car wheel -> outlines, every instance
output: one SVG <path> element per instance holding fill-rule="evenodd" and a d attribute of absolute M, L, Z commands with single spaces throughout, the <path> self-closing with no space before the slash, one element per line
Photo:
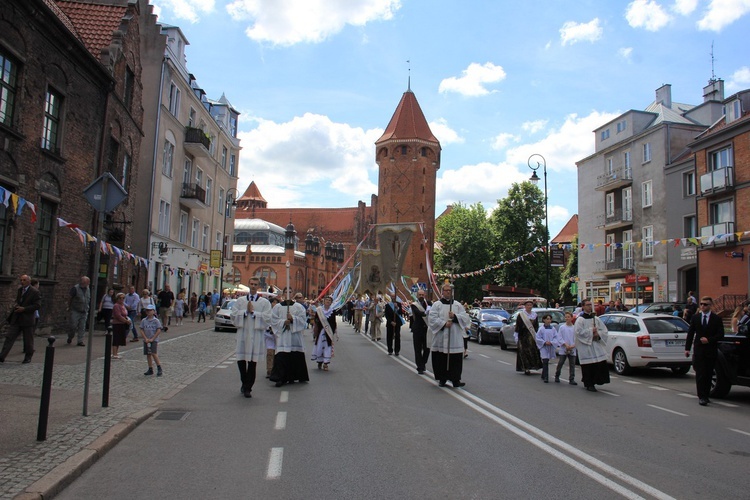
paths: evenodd
<path fill-rule="evenodd" d="M 625 353 L 622 349 L 618 348 L 614 351 L 613 358 L 613 362 L 614 368 L 616 373 L 620 375 L 627 375 L 631 370 Z"/>
<path fill-rule="evenodd" d="M 508 347 L 505 341 L 504 336 L 501 331 L 499 338 L 499 342 L 501 350 L 507 350 L 508 348 Z"/>
<path fill-rule="evenodd" d="M 485 344 L 486 342 L 486 340 L 481 330 L 478 330 L 477 335 L 477 342 L 480 344 Z"/>
<path fill-rule="evenodd" d="M 219 327 L 215 327 L 214 331 L 217 332 L 221 332 L 223 329 Z"/>
<path fill-rule="evenodd" d="M 731 388 L 731 384 L 728 377 L 724 371 L 715 367 L 712 373 L 710 397 L 723 398 L 728 394 Z"/>
<path fill-rule="evenodd" d="M 671 369 L 674 375 L 678 376 L 682 376 L 688 373 L 690 369 L 690 365 L 687 366 L 673 367 Z"/>

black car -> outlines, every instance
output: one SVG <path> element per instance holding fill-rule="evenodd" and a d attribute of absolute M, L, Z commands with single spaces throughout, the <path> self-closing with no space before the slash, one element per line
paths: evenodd
<path fill-rule="evenodd" d="M 712 379 L 711 396 L 719 398 L 726 396 L 733 385 L 750 386 L 750 337 L 740 334 L 725 334 L 724 338 L 718 343 L 719 352 Z"/>
<path fill-rule="evenodd" d="M 481 344 L 485 344 L 489 342 L 498 343 L 500 339 L 501 331 L 502 326 L 506 325 L 510 314 L 504 310 L 496 308 L 482 309 L 477 308 L 469 311 L 471 323 L 468 333 L 470 339 L 474 340 Z"/>

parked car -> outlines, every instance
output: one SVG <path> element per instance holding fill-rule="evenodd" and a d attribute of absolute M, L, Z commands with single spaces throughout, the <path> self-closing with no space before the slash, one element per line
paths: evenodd
<path fill-rule="evenodd" d="M 689 371 L 692 361 L 684 356 L 686 338 L 689 324 L 681 318 L 665 314 L 617 312 L 602 315 L 600 318 L 607 327 L 608 331 L 607 349 L 609 362 L 614 365 L 615 372 L 621 375 L 627 375 L 635 367 L 668 367 L 677 375 L 684 375 Z"/>
<path fill-rule="evenodd" d="M 468 331 L 469 339 L 475 340 L 481 344 L 485 344 L 489 342 L 495 343 L 500 342 L 500 336 L 501 328 L 506 324 L 510 314 L 503 309 L 495 308 L 477 308 L 469 310 L 469 314 L 471 321 L 470 327 Z"/>
<path fill-rule="evenodd" d="M 750 386 L 750 338 L 744 334 L 725 334 L 725 338 L 718 343 L 719 350 L 712 380 L 711 396 L 719 398 L 726 396 L 733 385 Z"/>
<path fill-rule="evenodd" d="M 230 311 L 232 306 L 236 301 L 236 299 L 232 299 L 226 301 L 217 312 L 215 315 L 215 331 L 220 331 L 227 330 L 236 332 L 237 328 L 233 324 L 231 320 Z"/>
<path fill-rule="evenodd" d="M 629 310 L 629 312 L 661 313 L 664 314 L 672 314 L 674 310 L 673 307 L 677 306 L 680 317 L 687 304 L 676 302 L 656 302 L 652 303 L 641 304 Z"/>
<path fill-rule="evenodd" d="M 517 342 L 514 337 L 515 327 L 516 321 L 521 310 L 516 310 L 510 317 L 507 324 L 502 329 L 500 340 L 500 346 L 504 351 L 510 347 L 517 348 Z M 557 328 L 558 325 L 565 322 L 563 311 L 558 309 L 534 308 L 531 310 L 536 313 L 540 324 L 542 323 L 541 318 L 548 313 L 552 315 L 552 324 Z"/>

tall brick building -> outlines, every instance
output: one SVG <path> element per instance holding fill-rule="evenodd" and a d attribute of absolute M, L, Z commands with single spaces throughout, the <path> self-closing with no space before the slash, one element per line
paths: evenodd
<path fill-rule="evenodd" d="M 83 274 L 92 274 L 93 245 L 84 246 L 72 232 L 58 227 L 58 218 L 77 225 L 90 234 L 97 234 L 96 213 L 82 196 L 82 190 L 106 170 L 132 190 L 132 173 L 137 170 L 143 117 L 140 84 L 140 37 L 159 36 L 147 0 L 109 0 L 6 0 L 0 4 L 0 136 L 0 186 L 36 207 L 36 220 L 25 210 L 15 210 L 0 206 L 0 307 L 7 309 L 14 299 L 19 274 L 28 274 L 39 279 L 43 300 L 39 331 L 43 333 L 67 324 L 66 306 L 68 290 Z M 129 245 L 128 225 L 135 199 L 131 197 L 105 224 L 104 238 L 124 249 Z M 145 279 L 145 273 L 139 278 L 137 267 L 127 264 L 116 266 L 105 258 L 99 275 L 105 284 Z"/>
<path fill-rule="evenodd" d="M 241 219 L 255 219 L 269 222 L 279 227 L 287 227 L 291 222 L 298 234 L 295 249 L 299 255 L 291 263 L 299 267 L 292 274 L 296 289 L 300 289 L 300 282 L 307 295 L 313 295 L 322 288 L 365 237 L 373 224 L 416 223 L 423 226 L 425 241 L 420 231 L 413 237 L 402 270 L 403 274 L 417 278 L 422 283 L 428 283 L 425 261 L 425 248 L 432 263 L 434 238 L 436 177 L 440 164 L 440 144 L 431 131 L 413 92 L 409 88 L 403 95 L 383 135 L 376 142 L 376 161 L 379 166 L 378 195 L 372 195 L 370 208 L 361 200 L 356 207 L 330 208 L 269 208 L 257 185 L 253 181 L 237 202 L 235 236 L 241 228 Z M 257 254 L 255 245 L 236 246 L 233 276 L 245 280 L 249 275 L 268 276 L 270 285 L 284 285 L 277 280 L 285 275 L 284 263 L 275 256 L 282 253 L 281 246 L 267 255 Z M 374 230 L 362 246 L 375 249 L 376 239 Z M 340 247 L 343 251 L 343 256 L 335 253 Z M 304 240 L 304 255 L 299 244 Z"/>

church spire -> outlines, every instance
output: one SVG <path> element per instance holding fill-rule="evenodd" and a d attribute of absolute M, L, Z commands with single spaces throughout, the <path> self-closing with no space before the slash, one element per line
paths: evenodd
<path fill-rule="evenodd" d="M 403 95 L 390 121 L 383 134 L 374 144 L 379 144 L 385 141 L 393 140 L 418 139 L 432 143 L 440 149 L 439 141 L 432 132 L 414 94 L 409 88 Z"/>

